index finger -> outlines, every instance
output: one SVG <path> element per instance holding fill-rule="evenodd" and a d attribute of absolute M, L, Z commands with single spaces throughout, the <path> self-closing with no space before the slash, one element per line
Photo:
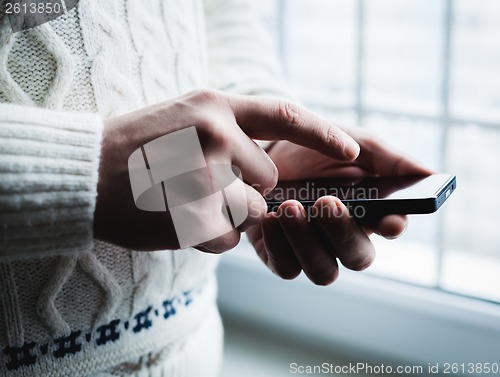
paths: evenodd
<path fill-rule="evenodd" d="M 341 129 L 329 122 L 290 102 L 261 97 L 243 96 L 228 96 L 228 102 L 233 111 L 237 122 L 241 129 L 251 138 L 263 140 L 287 140 L 291 142 L 320 152 L 328 156 L 341 160 L 353 160 L 358 157 L 360 150 L 358 143 Z"/>

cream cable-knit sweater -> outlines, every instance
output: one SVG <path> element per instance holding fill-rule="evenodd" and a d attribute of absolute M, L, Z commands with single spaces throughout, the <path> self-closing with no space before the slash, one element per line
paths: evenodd
<path fill-rule="evenodd" d="M 282 95 L 280 86 L 275 85 L 278 69 L 269 55 L 269 43 L 257 27 L 247 0 L 80 0 L 79 5 L 64 16 L 33 29 L 13 34 L 5 18 L 0 30 L 0 375 L 24 376 L 149 375 L 198 377 L 216 375 L 221 358 L 222 330 L 215 302 L 216 288 L 214 274 L 217 258 L 194 250 L 168 251 L 153 253 L 134 252 L 93 240 L 92 226 L 97 184 L 102 120 L 206 86 L 247 94 Z"/>

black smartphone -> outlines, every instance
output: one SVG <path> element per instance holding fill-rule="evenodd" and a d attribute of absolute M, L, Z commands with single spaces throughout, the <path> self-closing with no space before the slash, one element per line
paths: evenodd
<path fill-rule="evenodd" d="M 316 200 L 325 195 L 332 195 L 338 197 L 350 210 L 355 217 L 379 217 L 391 214 L 426 214 L 436 212 L 455 190 L 457 186 L 455 176 L 448 174 L 434 174 L 426 176 L 397 176 L 323 179 L 296 181 L 280 181 L 275 189 L 265 196 L 269 212 L 275 211 L 286 200 L 294 199 L 302 203 L 304 207 L 312 207 Z"/>

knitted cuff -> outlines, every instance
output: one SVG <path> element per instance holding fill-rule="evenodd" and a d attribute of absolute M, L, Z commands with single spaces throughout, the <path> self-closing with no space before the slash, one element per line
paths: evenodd
<path fill-rule="evenodd" d="M 99 116 L 92 114 L 62 112 L 0 103 L 0 260 L 71 253 L 89 250 L 92 246 L 93 213 L 95 207 L 102 127 L 102 121 Z"/>

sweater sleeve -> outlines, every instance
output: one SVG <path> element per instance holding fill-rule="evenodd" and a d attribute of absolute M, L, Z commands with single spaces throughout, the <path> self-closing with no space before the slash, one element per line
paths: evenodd
<path fill-rule="evenodd" d="M 0 104 L 0 262 L 4 259 L 13 259 L 71 253 L 89 250 L 92 246 L 93 211 L 95 206 L 102 126 L 102 121 L 98 115 L 55 111 L 8 104 Z"/>
<path fill-rule="evenodd" d="M 273 44 L 255 9 L 255 0 L 205 0 L 205 15 L 208 40 L 209 74 L 210 86 L 216 89 L 240 94 L 268 96 L 282 98 L 290 98 L 286 87 L 283 73 Z"/>

